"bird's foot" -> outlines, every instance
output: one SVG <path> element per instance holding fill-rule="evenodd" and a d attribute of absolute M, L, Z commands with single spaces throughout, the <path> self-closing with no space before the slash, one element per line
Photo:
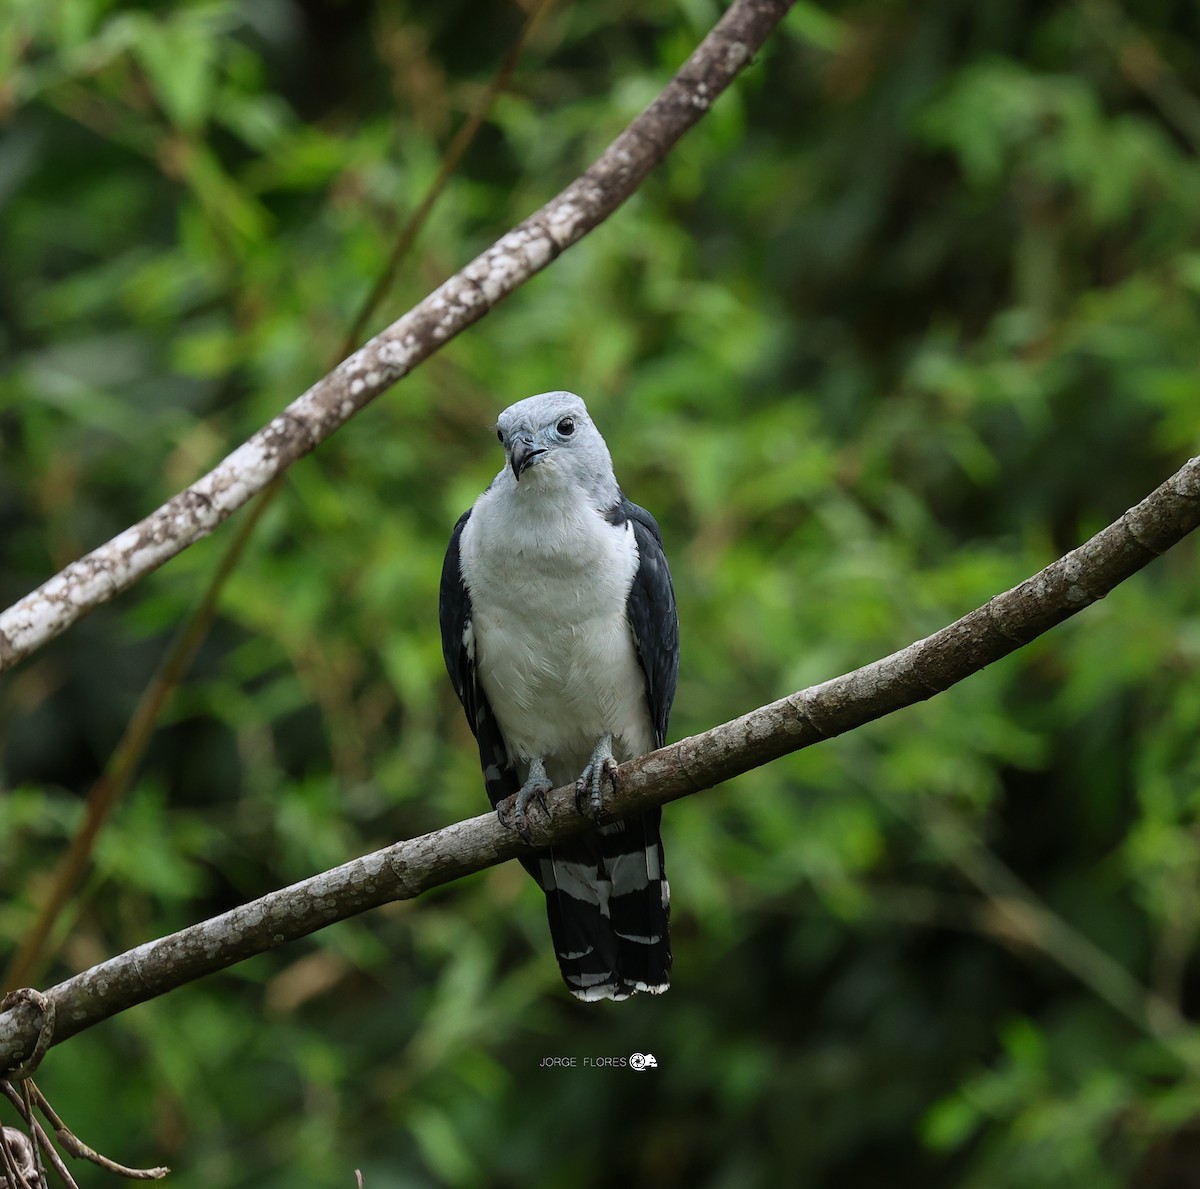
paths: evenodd
<path fill-rule="evenodd" d="M 594 820 L 600 816 L 606 784 L 609 792 L 615 790 L 617 764 L 612 751 L 612 735 L 603 735 L 599 741 L 586 767 L 576 782 L 575 790 L 577 810 Z"/>
<path fill-rule="evenodd" d="M 532 843 L 533 837 L 529 824 L 527 810 L 532 801 L 537 801 L 545 815 L 550 817 L 544 794 L 552 790 L 553 786 L 546 775 L 542 758 L 536 758 L 531 763 L 527 779 L 518 792 L 500 801 L 496 807 L 498 820 L 506 828 L 515 829 L 526 843 Z"/>

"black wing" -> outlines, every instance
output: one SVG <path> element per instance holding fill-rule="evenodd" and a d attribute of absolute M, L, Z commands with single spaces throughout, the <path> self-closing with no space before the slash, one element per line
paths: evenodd
<path fill-rule="evenodd" d="M 489 798 L 493 806 L 520 788 L 517 773 L 511 762 L 497 721 L 477 678 L 471 634 L 471 607 L 470 596 L 461 575 L 460 538 L 470 514 L 469 510 L 459 518 L 454 528 L 444 561 L 439 593 L 439 613 L 444 661 L 451 681 L 463 707 L 469 725 L 478 742 L 481 765 Z"/>
<path fill-rule="evenodd" d="M 623 496 L 607 518 L 616 525 L 632 523 L 639 554 L 639 563 L 627 601 L 627 613 L 644 676 L 647 700 L 654 728 L 656 748 L 664 745 L 677 679 L 679 659 L 679 635 L 675 594 L 659 528 L 653 515 Z"/>

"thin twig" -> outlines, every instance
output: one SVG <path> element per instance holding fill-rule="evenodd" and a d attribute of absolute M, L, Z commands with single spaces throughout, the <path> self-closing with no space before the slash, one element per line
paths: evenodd
<path fill-rule="evenodd" d="M 934 840 L 953 866 L 984 896 L 987 908 L 994 916 L 991 932 L 1024 943 L 1067 971 L 1140 1030 L 1154 1038 L 1194 1074 L 1200 1073 L 1200 1056 L 1191 1044 L 1179 1043 L 1192 1032 L 1192 1025 L 1170 1002 L 1139 981 L 1128 970 L 1044 902 L 1036 893 L 962 822 L 937 809 L 924 817 L 921 832 Z"/>
<path fill-rule="evenodd" d="M 455 135 L 442 158 L 437 176 L 419 205 L 403 227 L 384 267 L 354 320 L 343 342 L 341 356 L 348 355 L 360 341 L 373 314 L 391 289 L 400 266 L 461 159 L 476 137 L 496 99 L 507 86 L 518 63 L 525 45 L 554 0 L 541 0 L 527 18 L 519 34 L 481 100 Z"/>
<path fill-rule="evenodd" d="M 171 694 L 191 664 L 215 616 L 221 590 L 241 556 L 270 499 L 285 479 L 277 477 L 239 524 L 196 609 L 175 638 L 159 668 L 141 698 L 103 775 L 93 786 L 86 801 L 84 819 L 66 851 L 55 866 L 50 889 L 5 971 L 3 985 L 11 989 L 33 980 L 40 960 L 45 958 L 45 943 L 85 869 L 99 832 L 130 784 L 156 730 L 159 718 Z"/>
<path fill-rule="evenodd" d="M 1190 141 L 1193 151 L 1200 151 L 1200 102 L 1147 35 L 1111 0 L 1082 0 L 1079 5 L 1084 17 L 1080 30 L 1097 36 L 1112 54 L 1118 69 L 1151 100 L 1166 123 Z"/>
<path fill-rule="evenodd" d="M 45 1155 L 56 1172 L 68 1189 L 79 1189 L 78 1185 L 62 1160 L 46 1132 L 34 1116 L 27 1112 L 22 1098 L 7 1080 L 0 1080 L 0 1089 L 14 1105 L 34 1136 L 35 1141 Z"/>
<path fill-rule="evenodd" d="M 42 1160 L 41 1144 L 34 1142 L 31 1146 L 39 1189 L 47 1189 L 45 1169 Z M 33 1119 L 33 1107 L 32 1094 L 35 1088 L 30 1077 L 22 1078 L 21 1090 L 27 1117 Z"/>
<path fill-rule="evenodd" d="M 56 1137 L 69 1155 L 89 1161 L 108 1171 L 129 1179 L 146 1180 L 158 1180 L 168 1175 L 171 1169 L 164 1167 L 142 1169 L 125 1166 L 102 1155 L 78 1139 L 63 1122 L 41 1091 L 27 1079 L 26 1084 L 30 1086 L 38 1108 L 54 1129 Z"/>

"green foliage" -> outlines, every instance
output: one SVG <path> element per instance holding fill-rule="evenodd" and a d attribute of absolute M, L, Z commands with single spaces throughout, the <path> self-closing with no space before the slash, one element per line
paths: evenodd
<path fill-rule="evenodd" d="M 625 490 L 659 515 L 680 594 L 684 657 L 671 736 L 678 738 L 904 646 L 1014 584 L 1122 512 L 1197 449 L 1200 23 L 1186 4 L 865 2 L 797 6 L 757 62 L 620 213 L 295 468 L 221 597 L 219 617 L 56 933 L 41 984 L 375 847 L 482 811 L 485 801 L 470 737 L 441 667 L 435 592 L 449 526 L 500 465 L 487 426 L 511 400 L 561 386 L 584 394 L 609 440 Z M 1184 1183 L 1197 1100 L 1196 935 L 1200 920 L 1200 566 L 1189 541 L 1069 624 L 947 694 L 666 811 L 677 967 L 671 993 L 612 1006 L 574 1004 L 559 986 L 537 890 L 514 864 L 354 921 L 138 1008 L 51 1052 L 38 1081 L 78 1133 L 120 1160 L 174 1165 L 174 1186 L 268 1186 L 393 1185 L 629 1185 L 1164 1186 Z M 0 596 L 5 605 L 193 480 L 326 370 L 449 143 L 520 31 L 517 5 L 8 1 L 0 26 Z M 718 14 L 717 4 L 626 3 L 553 7 L 371 324 L 379 328 L 574 177 L 657 90 Z M 227 526 L 0 681 L 0 953 L 19 943 L 147 680 L 226 548 Z M 541 1069 L 544 1056 L 620 1056 L 653 1051 L 658 1070 Z"/>

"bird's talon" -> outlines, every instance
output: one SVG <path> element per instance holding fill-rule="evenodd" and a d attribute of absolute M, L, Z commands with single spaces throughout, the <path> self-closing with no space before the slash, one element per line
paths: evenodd
<path fill-rule="evenodd" d="M 533 836 L 525 810 L 516 804 L 517 796 L 513 795 L 498 803 L 496 811 L 498 820 L 503 827 L 515 831 L 527 845 L 533 842 Z"/>
<path fill-rule="evenodd" d="M 605 760 L 599 769 L 593 782 L 589 807 L 589 816 L 594 819 L 599 817 L 602 810 L 607 782 L 607 792 L 611 795 L 616 785 L 615 774 L 617 766 L 614 760 L 610 758 Z"/>
<path fill-rule="evenodd" d="M 498 819 L 505 828 L 514 829 L 526 843 L 533 843 L 533 837 L 528 818 L 527 809 L 532 802 L 538 803 L 548 819 L 549 811 L 545 796 L 553 787 L 546 777 L 539 761 L 534 762 L 528 779 L 518 792 L 497 802 L 496 809 Z"/>
<path fill-rule="evenodd" d="M 575 784 L 576 807 L 578 812 L 594 820 L 602 814 L 605 792 L 615 792 L 617 764 L 611 753 L 605 755 L 602 748 L 607 749 L 607 739 L 599 747 Z"/>

